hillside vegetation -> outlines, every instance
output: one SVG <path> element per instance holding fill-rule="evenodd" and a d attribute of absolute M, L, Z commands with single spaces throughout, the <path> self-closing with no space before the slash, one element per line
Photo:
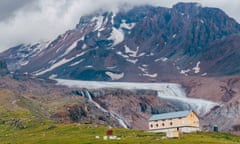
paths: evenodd
<path fill-rule="evenodd" d="M 32 114 L 31 111 L 25 108 L 18 106 L 18 104 L 23 104 L 20 99 L 17 103 L 14 99 L 15 97 L 12 92 L 6 91 L 1 91 L 0 98 L 1 98 L 0 105 L 1 103 L 0 112 L 0 143 L 5 144 L 34 144 L 32 143 L 41 144 L 49 144 L 62 143 L 60 144 L 75 143 L 87 144 L 94 143 L 120 143 L 129 144 L 133 143 L 144 144 L 148 143 L 165 144 L 180 144 L 184 143 L 191 144 L 236 144 L 240 143 L 240 137 L 228 134 L 222 133 L 207 133 L 203 132 L 183 135 L 182 137 L 174 139 L 164 139 L 164 134 L 158 133 L 151 133 L 142 131 L 113 128 L 113 134 L 119 138 L 118 140 L 103 140 L 103 137 L 108 129 L 108 127 L 100 125 L 86 124 L 65 124 L 59 123 L 45 119 Z M 96 136 L 99 136 L 99 139 L 96 139 Z"/>
<path fill-rule="evenodd" d="M 6 121 L 6 118 L 3 120 L 1 116 L 0 133 L 0 143 L 7 144 L 30 144 L 34 143 L 43 144 L 50 143 L 48 144 L 63 143 L 80 143 L 84 144 L 95 143 L 119 143 L 130 144 L 134 143 L 143 144 L 147 143 L 166 144 L 180 144 L 184 143 L 191 144 L 236 144 L 240 143 L 240 138 L 229 134 L 219 133 L 203 133 L 205 132 L 182 135 L 182 137 L 174 139 L 163 139 L 163 134 L 157 134 L 134 130 L 118 129 L 113 129 L 115 135 L 121 139 L 115 140 L 102 140 L 105 133 L 108 128 L 103 126 L 96 125 L 82 124 L 61 124 L 43 120 L 38 121 L 30 118 L 28 119 L 15 119 L 15 121 Z M 29 115 L 25 112 L 21 112 L 21 114 L 24 114 Z M 96 135 L 100 137 L 99 139 L 96 139 Z"/>
<path fill-rule="evenodd" d="M 150 133 L 145 131 L 124 129 L 118 128 L 113 128 L 113 134 L 120 139 L 114 140 L 103 140 L 103 137 L 108 129 L 107 124 L 99 121 L 91 121 L 101 116 L 94 106 L 88 106 L 87 108 L 89 112 L 87 113 L 88 117 L 84 117 L 76 121 L 68 120 L 64 120 L 63 123 L 54 117 L 53 118 L 55 111 L 60 111 L 56 114 L 62 114 L 63 118 L 65 118 L 70 115 L 74 116 L 75 110 L 72 114 L 67 111 L 70 108 L 75 107 L 79 110 L 83 107 L 77 107 L 75 105 L 80 104 L 82 105 L 86 103 L 83 97 L 71 95 L 73 90 L 61 88 L 54 88 L 51 86 L 42 84 L 43 86 L 38 85 L 30 81 L 20 83 L 11 79 L 2 79 L 0 91 L 0 144 L 39 144 L 74 143 L 88 144 L 93 143 L 111 143 L 130 144 L 134 143 L 139 144 L 153 143 L 160 144 L 225 144 L 236 144 L 240 143 L 240 137 L 224 133 L 209 133 L 203 132 L 183 135 L 179 138 L 173 139 L 165 139 L 163 133 Z M 111 125 L 115 127 L 113 121 L 106 121 Z M 99 139 L 95 138 L 99 135 Z M 103 118 L 107 120 L 107 117 Z"/>

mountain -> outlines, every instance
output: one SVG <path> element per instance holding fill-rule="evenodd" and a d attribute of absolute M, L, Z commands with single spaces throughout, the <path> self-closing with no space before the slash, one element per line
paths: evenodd
<path fill-rule="evenodd" d="M 225 14 L 222 10 L 215 8 L 203 7 L 196 3 L 179 3 L 170 8 L 146 6 L 135 7 L 129 10 L 122 10 L 118 12 L 97 12 L 93 14 L 81 17 L 75 29 L 70 30 L 58 37 L 43 48 L 39 48 L 39 44 L 33 45 L 21 45 L 10 49 L 0 54 L 0 56 L 5 58 L 12 69 L 22 73 L 29 73 L 44 77 L 87 80 L 116 81 L 160 81 L 169 77 L 188 76 L 218 76 L 240 74 L 240 49 L 238 40 L 240 36 L 240 26 L 236 21 Z"/>
<path fill-rule="evenodd" d="M 9 72 L 8 68 L 7 67 L 6 61 L 4 60 L 0 60 L 0 76 L 4 76 L 8 74 Z"/>
<path fill-rule="evenodd" d="M 40 43 L 32 44 L 21 44 L 17 46 L 11 48 L 7 50 L 0 54 L 0 57 L 2 57 L 7 61 L 8 69 L 11 71 L 15 71 L 19 69 L 23 66 L 28 64 L 29 60 L 33 58 L 40 52 L 45 48 L 47 47 L 48 43 L 49 42 L 38 42 Z"/>
<path fill-rule="evenodd" d="M 127 10 L 123 9 L 118 12 L 99 11 L 95 13 L 81 17 L 79 22 L 74 29 L 67 31 L 52 41 L 33 44 L 22 44 L 12 48 L 0 54 L 1 58 L 5 59 L 10 71 L 15 72 L 12 76 L 14 80 L 4 78 L 0 79 L 0 87 L 14 92 L 14 100 L 10 102 L 10 108 L 19 100 L 23 100 L 20 104 L 40 117 L 51 119 L 64 123 L 75 122 L 101 124 L 141 129 L 147 129 L 147 121 L 151 114 L 190 109 L 194 109 L 200 115 L 202 127 L 208 130 L 216 123 L 221 131 L 239 133 L 240 117 L 239 109 L 240 63 L 240 25 L 221 10 L 216 8 L 203 7 L 196 3 L 178 3 L 171 8 L 144 6 L 137 7 Z M 77 80 L 135 82 L 168 82 L 154 89 L 154 84 L 147 86 L 141 83 L 125 83 L 124 87 L 121 83 L 109 84 L 94 82 L 98 86 L 81 81 L 76 83 L 72 81 L 66 84 L 75 83 L 70 88 L 59 86 L 52 80 L 42 78 L 72 79 Z M 6 64 L 2 61 L 1 68 L 6 71 Z M 173 87 L 170 83 L 179 83 Z M 98 87 L 103 84 L 103 88 Z M 184 92 L 179 94 L 179 90 Z"/>

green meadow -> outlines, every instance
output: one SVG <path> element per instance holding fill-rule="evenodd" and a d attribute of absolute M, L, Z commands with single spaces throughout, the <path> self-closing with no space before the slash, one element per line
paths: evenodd
<path fill-rule="evenodd" d="M 111 144 L 109 143 L 118 144 L 240 144 L 240 137 L 229 134 L 223 133 L 212 133 L 202 132 L 189 134 L 185 134 L 179 138 L 166 139 L 163 133 L 151 133 L 143 131 L 135 130 L 131 130 L 119 128 L 113 128 L 113 135 L 117 136 L 117 139 L 113 140 L 104 140 L 103 138 L 109 128 L 106 126 L 90 124 L 68 124 L 58 123 L 54 121 L 47 120 L 44 114 L 45 111 L 25 99 L 16 96 L 12 93 L 8 91 L 1 91 L 0 96 L 0 144 L 96 144 Z"/>
<path fill-rule="evenodd" d="M 64 124 L 58 123 L 51 121 L 38 118 L 32 115 L 29 111 L 25 110 L 19 110 L 17 111 L 1 112 L 0 119 L 0 143 L 3 144 L 68 144 L 83 144 L 100 143 L 129 144 L 133 143 L 138 144 L 202 144 L 240 144 L 240 137 L 228 134 L 222 133 L 212 133 L 202 132 L 189 134 L 185 134 L 179 138 L 168 139 L 164 138 L 164 134 L 160 133 L 151 133 L 143 131 L 135 130 L 129 130 L 125 129 L 113 128 L 113 135 L 117 136 L 118 139 L 112 140 L 104 140 L 103 137 L 108 129 L 108 127 L 104 126 L 89 124 Z M 97 140 L 96 136 L 100 137 Z M 0 109 L 2 111 L 4 109 Z"/>

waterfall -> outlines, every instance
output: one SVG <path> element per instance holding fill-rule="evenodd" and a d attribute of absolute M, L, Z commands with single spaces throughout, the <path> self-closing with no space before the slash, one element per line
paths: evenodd
<path fill-rule="evenodd" d="M 109 111 L 100 106 L 98 103 L 93 100 L 91 95 L 89 91 L 87 90 L 85 91 L 86 95 L 83 96 L 86 96 L 88 98 L 89 102 L 91 102 L 93 104 L 99 109 L 105 113 L 109 113 L 111 117 L 112 117 L 117 120 L 122 127 L 127 128 L 129 127 L 127 125 L 122 118 L 117 114 L 112 111 Z"/>

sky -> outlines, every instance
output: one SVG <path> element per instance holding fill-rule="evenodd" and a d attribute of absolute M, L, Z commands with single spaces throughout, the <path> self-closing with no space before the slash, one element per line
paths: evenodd
<path fill-rule="evenodd" d="M 157 6 L 171 7 L 178 2 L 197 2 L 204 6 L 221 8 L 225 12 L 231 17 L 240 22 L 240 14 L 239 10 L 240 6 L 240 0 L 0 0 L 0 30 L 1 34 L 0 39 L 0 52 L 17 45 L 23 43 L 29 44 L 30 43 L 35 43 L 41 41 L 47 41 L 55 39 L 59 35 L 70 29 L 73 29 L 78 22 L 81 16 L 95 11 L 99 9 L 104 9 L 109 10 L 116 11 L 119 5 L 126 4 L 133 6 L 147 4 Z"/>

